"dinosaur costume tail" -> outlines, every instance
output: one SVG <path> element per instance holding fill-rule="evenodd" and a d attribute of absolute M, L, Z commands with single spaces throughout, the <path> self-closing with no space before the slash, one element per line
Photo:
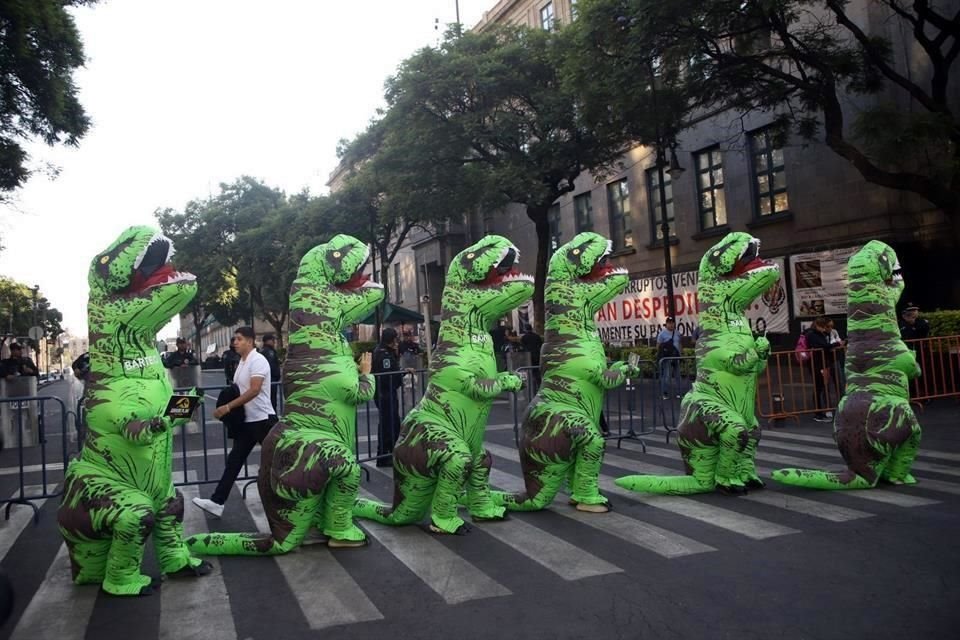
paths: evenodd
<path fill-rule="evenodd" d="M 250 533 L 208 533 L 188 537 L 186 543 L 191 552 L 201 555 L 242 555 L 251 556 L 278 555 L 286 553 L 297 546 L 293 540 L 293 535 L 288 536 L 283 543 L 279 543 L 270 534 Z"/>
<path fill-rule="evenodd" d="M 632 491 L 673 495 L 687 495 L 712 492 L 715 488 L 715 484 L 710 482 L 702 482 L 692 475 L 674 476 L 632 475 L 615 479 L 615 484 L 621 487 Z"/>
<path fill-rule="evenodd" d="M 846 490 L 869 489 L 875 485 L 850 470 L 839 473 L 819 470 L 807 469 L 788 468 L 773 471 L 771 477 L 778 482 L 788 485 L 820 490 Z"/>

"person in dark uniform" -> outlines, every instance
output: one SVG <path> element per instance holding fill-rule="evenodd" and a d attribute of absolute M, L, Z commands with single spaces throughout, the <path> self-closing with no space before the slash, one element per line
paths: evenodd
<path fill-rule="evenodd" d="M 927 387 L 930 385 L 929 372 L 924 370 L 928 368 L 931 361 L 931 355 L 928 342 L 915 342 L 929 338 L 930 328 L 928 321 L 920 316 L 919 306 L 908 302 L 901 315 L 900 333 L 908 348 L 916 352 L 916 358 L 922 373 L 921 377 L 913 379 L 909 382 L 911 398 L 926 395 L 933 390 Z M 923 374 L 927 374 L 926 379 Z"/>
<path fill-rule="evenodd" d="M 532 392 L 536 393 L 541 381 L 540 364 L 540 357 L 543 344 L 543 338 L 535 332 L 532 326 L 527 326 L 520 338 L 522 349 L 530 354 L 532 370 L 531 371 L 533 385 L 532 386 Z"/>
<path fill-rule="evenodd" d="M 262 338 L 262 345 L 259 351 L 267 360 L 270 366 L 272 384 L 271 385 L 270 394 L 271 402 L 275 412 L 277 411 L 277 406 L 279 383 L 281 379 L 281 368 L 278 355 L 276 349 L 276 336 L 272 333 L 265 333 Z"/>
<path fill-rule="evenodd" d="M 397 393 L 401 386 L 403 373 L 401 369 L 398 351 L 398 339 L 396 330 L 388 327 L 381 332 L 380 342 L 373 352 L 372 359 L 372 371 L 376 377 L 376 391 L 374 399 L 379 413 L 379 429 L 376 466 L 392 466 L 392 456 L 393 446 L 399 434 L 401 422 L 400 410 Z"/>
<path fill-rule="evenodd" d="M 222 360 L 225 376 L 227 386 L 233 384 L 234 375 L 240 363 L 241 358 L 235 347 L 235 338 L 231 338 L 229 349 L 224 352 L 222 356 Z"/>
<path fill-rule="evenodd" d="M 176 340 L 177 350 L 168 354 L 162 361 L 166 368 L 170 368 L 185 367 L 200 364 L 193 351 L 189 349 L 187 340 L 179 336 Z"/>

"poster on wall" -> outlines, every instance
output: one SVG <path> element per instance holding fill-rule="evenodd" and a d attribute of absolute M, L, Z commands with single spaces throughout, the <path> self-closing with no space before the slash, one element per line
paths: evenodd
<path fill-rule="evenodd" d="M 667 313 L 668 303 L 665 277 L 660 275 L 632 280 L 625 292 L 605 305 L 596 315 L 596 323 L 603 342 L 610 344 L 632 344 L 654 339 L 664 325 Z M 786 292 L 785 259 L 781 257 L 769 259 L 780 267 L 780 280 L 748 309 L 747 316 L 754 331 L 761 333 L 789 333 L 789 317 Z M 691 336 L 695 330 L 699 311 L 697 293 L 698 271 L 686 271 L 673 274 L 674 300 L 677 319 L 677 331 L 683 336 Z"/>
<path fill-rule="evenodd" d="M 842 249 L 811 253 L 797 254 L 790 257 L 790 270 L 793 293 L 794 315 L 800 318 L 809 318 L 821 315 L 842 315 L 847 313 L 847 263 L 851 255 L 861 247 L 851 247 Z"/>

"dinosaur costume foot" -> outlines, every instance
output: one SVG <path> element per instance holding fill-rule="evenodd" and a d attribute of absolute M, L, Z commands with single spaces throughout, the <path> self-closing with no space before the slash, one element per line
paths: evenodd
<path fill-rule="evenodd" d="M 491 522 L 504 521 L 510 519 L 508 513 L 503 509 L 503 513 L 499 515 L 472 515 L 471 517 L 474 522 Z"/>
<path fill-rule="evenodd" d="M 917 484 L 915 477 L 908 473 L 901 478 L 884 478 L 884 480 L 890 484 L 895 485 L 910 485 Z"/>
<path fill-rule="evenodd" d="M 574 505 L 576 510 L 589 513 L 606 513 L 612 510 L 612 508 L 609 502 L 600 504 L 591 504 L 578 502 L 571 500 Z"/>
<path fill-rule="evenodd" d="M 176 571 L 164 574 L 164 577 L 174 579 L 199 577 L 207 575 L 213 571 L 213 565 L 209 561 L 191 558 L 191 562 L 180 569 Z M 192 561 L 196 560 L 196 564 Z"/>
<path fill-rule="evenodd" d="M 341 539 L 330 537 L 326 543 L 329 548 L 360 548 L 368 545 L 369 541 L 365 539 L 361 540 L 357 540 Z"/>
<path fill-rule="evenodd" d="M 744 485 L 732 484 L 728 485 L 722 484 L 716 484 L 716 490 L 723 495 L 733 496 L 746 495 L 748 492 L 748 488 Z"/>
<path fill-rule="evenodd" d="M 436 534 L 457 535 L 467 535 L 471 530 L 470 525 L 466 523 L 458 517 L 438 519 L 436 516 L 433 516 L 428 527 L 429 531 Z"/>
<path fill-rule="evenodd" d="M 140 575 L 135 579 L 125 584 L 114 584 L 105 580 L 101 586 L 101 590 L 108 595 L 120 597 L 141 596 L 150 596 L 160 587 L 161 581 L 157 578 L 151 578 L 150 576 Z"/>

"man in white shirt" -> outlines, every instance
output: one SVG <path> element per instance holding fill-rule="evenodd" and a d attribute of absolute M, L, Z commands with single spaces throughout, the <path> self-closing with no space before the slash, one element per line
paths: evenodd
<path fill-rule="evenodd" d="M 219 419 L 242 405 L 245 415 L 243 428 L 234 434 L 232 448 L 228 455 L 223 475 L 210 499 L 195 497 L 192 503 L 216 517 L 221 517 L 224 504 L 247 458 L 257 443 L 261 444 L 277 420 L 270 398 L 271 380 L 270 365 L 266 358 L 255 349 L 255 333 L 251 327 L 244 326 L 237 329 L 235 333 L 234 345 L 241 359 L 233 378 L 234 384 L 238 387 L 240 395 L 231 401 L 216 408 L 212 415 Z"/>

